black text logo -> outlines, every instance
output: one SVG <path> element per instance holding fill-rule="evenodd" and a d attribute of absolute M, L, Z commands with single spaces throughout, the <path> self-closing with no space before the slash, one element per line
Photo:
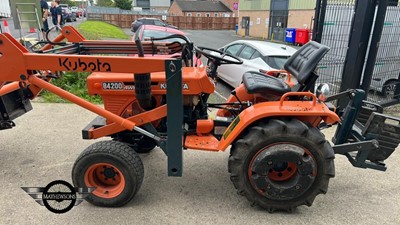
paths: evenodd
<path fill-rule="evenodd" d="M 35 201 L 41 205 L 46 207 L 51 212 L 60 214 L 65 213 L 72 209 L 75 206 L 79 205 L 87 195 L 91 193 L 95 188 L 75 188 L 69 183 L 65 181 L 61 180 L 57 180 L 50 183 L 45 187 L 22 187 L 22 189 L 30 195 Z"/>
<path fill-rule="evenodd" d="M 68 71 L 75 71 L 79 69 L 79 70 L 91 72 L 109 72 L 111 71 L 111 67 L 110 63 L 102 62 L 98 59 L 94 62 L 87 62 L 81 61 L 81 59 L 76 60 L 72 60 L 68 58 L 63 59 L 59 57 L 59 66 L 65 67 L 64 68 Z"/>

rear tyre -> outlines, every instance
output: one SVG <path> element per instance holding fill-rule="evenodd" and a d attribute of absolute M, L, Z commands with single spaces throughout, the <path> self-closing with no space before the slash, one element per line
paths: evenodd
<path fill-rule="evenodd" d="M 143 181 L 144 171 L 143 165 L 139 156 L 128 146 L 122 143 L 114 141 L 102 141 L 93 144 L 84 150 L 80 155 L 73 166 L 72 175 L 74 186 L 79 187 L 95 187 L 96 189 L 86 197 L 86 201 L 98 206 L 113 207 L 117 207 L 125 205 L 135 196 Z"/>
<path fill-rule="evenodd" d="M 260 123 L 248 129 L 243 136 L 232 145 L 228 168 L 231 175 L 231 179 L 239 195 L 244 195 L 250 202 L 252 206 L 257 205 L 266 209 L 270 212 L 278 210 L 284 210 L 290 212 L 298 206 L 303 205 L 311 206 L 316 196 L 321 193 L 326 194 L 330 178 L 334 177 L 334 153 L 332 148 L 323 135 L 319 130 L 296 119 L 284 120 L 273 119 L 264 123 Z"/>

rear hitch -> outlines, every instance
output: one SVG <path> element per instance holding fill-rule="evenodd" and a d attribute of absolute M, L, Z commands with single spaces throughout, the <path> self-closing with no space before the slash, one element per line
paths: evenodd
<path fill-rule="evenodd" d="M 400 118 L 390 116 L 382 114 L 382 107 L 364 100 L 364 91 L 360 90 L 351 90 L 340 96 L 350 96 L 350 101 L 341 116 L 343 121 L 338 126 L 333 141 L 335 145 L 333 148 L 335 153 L 345 155 L 354 167 L 365 168 L 369 168 L 382 171 L 387 170 L 384 162 L 396 149 L 400 142 Z"/>

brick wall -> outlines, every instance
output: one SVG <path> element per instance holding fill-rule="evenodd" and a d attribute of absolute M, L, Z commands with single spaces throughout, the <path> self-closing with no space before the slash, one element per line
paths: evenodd
<path fill-rule="evenodd" d="M 290 28 L 306 28 L 311 29 L 311 21 L 315 14 L 314 10 L 293 10 L 289 11 L 288 23 L 287 27 Z"/>
<path fill-rule="evenodd" d="M 202 30 L 234 30 L 237 23 L 237 17 L 198 17 L 176 16 L 167 16 L 167 22 L 183 30 L 187 29 Z M 88 13 L 88 20 L 95 20 L 102 21 L 124 28 L 130 28 L 132 22 L 138 18 L 143 17 L 143 15 L 123 14 L 98 14 Z M 150 17 L 162 19 L 162 15 L 146 15 Z"/>
<path fill-rule="evenodd" d="M 180 8 L 176 3 L 175 0 L 170 7 L 168 11 L 169 15 L 174 16 L 183 16 L 183 14 Z"/>
<path fill-rule="evenodd" d="M 190 16 L 190 13 L 192 17 L 207 17 L 207 14 L 209 14 L 209 17 L 225 17 L 224 16 L 225 13 L 221 12 L 182 12 L 179 6 L 174 2 L 171 6 L 168 11 L 170 16 Z M 233 13 L 229 12 L 228 12 L 231 18 L 233 15 Z M 216 16 L 215 15 L 215 14 L 219 14 Z"/>
<path fill-rule="evenodd" d="M 183 16 L 201 17 L 226 17 L 223 15 L 227 13 L 215 12 L 185 12 Z M 230 16 L 228 17 L 232 17 L 233 14 L 231 13 L 229 13 Z M 209 14 L 209 16 L 206 15 Z"/>
<path fill-rule="evenodd" d="M 250 21 L 249 36 L 263 38 L 268 38 L 269 24 L 266 24 L 266 18 L 268 23 L 270 15 L 269 11 L 240 11 L 239 26 L 238 34 L 242 36 L 246 35 L 245 34 L 245 30 L 244 30 L 241 25 L 242 17 L 250 17 Z M 261 23 L 257 24 L 257 21 L 258 17 L 260 22 Z"/>

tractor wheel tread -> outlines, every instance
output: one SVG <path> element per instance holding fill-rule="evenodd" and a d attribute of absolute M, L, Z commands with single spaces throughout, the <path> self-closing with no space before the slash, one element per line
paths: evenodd
<path fill-rule="evenodd" d="M 269 212 L 280 210 L 291 212 L 297 207 L 301 205 L 311 206 L 316 196 L 321 193 L 326 193 L 328 188 L 329 179 L 335 175 L 334 168 L 334 152 L 328 141 L 326 141 L 325 137 L 317 128 L 313 127 L 309 124 L 296 119 L 288 119 L 273 119 L 259 123 L 250 128 L 233 143 L 228 163 L 228 170 L 231 176 L 231 179 L 238 194 L 245 196 L 251 205 L 257 205 L 265 209 Z M 248 180 L 247 172 L 250 159 L 263 147 L 273 140 L 285 140 L 285 137 L 294 141 L 297 137 L 298 142 L 303 143 L 311 148 L 310 152 L 317 158 L 321 165 L 318 165 L 318 175 L 309 190 L 297 198 L 290 200 L 272 200 L 257 193 Z M 298 138 L 299 134 L 302 138 Z M 247 145 L 242 144 L 247 142 Z"/>
<path fill-rule="evenodd" d="M 118 207 L 127 204 L 136 194 L 143 182 L 144 176 L 144 168 L 141 160 L 137 153 L 133 151 L 129 146 L 123 143 L 116 141 L 106 140 L 108 141 L 101 141 L 93 144 L 86 148 L 78 157 L 74 164 L 72 172 L 72 178 L 74 185 L 80 187 L 85 186 L 83 179 L 86 170 L 90 165 L 87 164 L 98 158 L 106 160 L 108 159 L 113 162 L 107 162 L 105 163 L 119 162 L 119 165 L 125 168 L 126 173 L 124 175 L 127 185 L 131 182 L 132 190 L 125 190 L 118 196 L 108 199 L 98 197 L 91 194 L 86 197 L 86 200 L 95 205 L 109 207 Z M 133 182 L 129 181 L 132 179 Z"/>

